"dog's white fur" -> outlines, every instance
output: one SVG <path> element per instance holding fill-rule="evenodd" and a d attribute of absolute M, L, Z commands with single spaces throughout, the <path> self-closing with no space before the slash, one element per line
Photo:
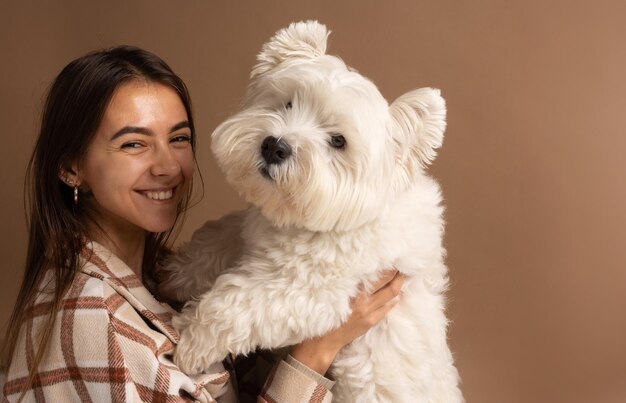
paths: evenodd
<path fill-rule="evenodd" d="M 189 304 L 173 322 L 182 335 L 174 360 L 184 371 L 199 372 L 230 353 L 247 354 L 259 347 L 271 349 L 292 345 L 323 334 L 340 325 L 350 314 L 349 299 L 357 294 L 360 283 L 371 284 L 384 268 L 395 267 L 408 276 L 399 303 L 380 324 L 339 352 L 331 371 L 337 382 L 333 392 L 338 401 L 377 402 L 462 402 L 457 373 L 447 344 L 443 294 L 448 282 L 442 244 L 443 220 L 439 185 L 424 172 L 442 142 L 445 125 L 445 103 L 438 90 L 425 88 L 406 93 L 389 106 L 374 84 L 344 64 L 339 58 L 325 54 L 328 31 L 318 22 L 301 22 L 280 31 L 262 48 L 242 110 L 219 126 L 213 134 L 212 149 L 229 182 L 254 206 L 249 209 L 204 225 L 167 268 L 170 280 L 161 290 L 181 300 L 211 289 Z M 294 153 L 281 165 L 267 165 L 261 154 L 261 143 L 270 134 L 289 144 Z M 341 134 L 346 140 L 345 149 L 331 147 L 329 138 Z M 270 176 L 259 173 L 264 167 Z"/>

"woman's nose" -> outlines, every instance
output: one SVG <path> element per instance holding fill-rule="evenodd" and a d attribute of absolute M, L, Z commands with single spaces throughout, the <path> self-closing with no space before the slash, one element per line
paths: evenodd
<path fill-rule="evenodd" d="M 174 176 L 179 174 L 181 170 L 180 164 L 173 152 L 169 147 L 159 147 L 155 153 L 153 162 L 151 168 L 151 173 L 156 176 Z"/>

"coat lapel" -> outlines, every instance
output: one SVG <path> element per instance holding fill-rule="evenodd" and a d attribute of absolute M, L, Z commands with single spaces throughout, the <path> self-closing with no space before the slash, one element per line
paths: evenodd
<path fill-rule="evenodd" d="M 175 311 L 167 304 L 158 302 L 132 270 L 114 254 L 98 243 L 92 241 L 87 243 L 81 254 L 84 263 L 82 266 L 81 271 L 89 275 L 99 278 L 108 284 L 129 303 L 142 317 L 165 335 L 171 341 L 173 345 L 177 345 L 180 338 L 178 333 L 171 325 L 171 319 Z M 232 383 L 228 381 L 235 378 L 224 367 L 222 363 L 215 363 L 203 373 L 191 376 L 193 380 L 206 389 L 212 397 L 221 397 L 225 401 L 236 401 Z M 198 394 L 207 392 L 198 391 Z"/>
<path fill-rule="evenodd" d="M 180 340 L 177 332 L 171 325 L 171 318 L 175 312 L 169 305 L 158 302 L 155 298 L 145 287 L 137 276 L 126 264 L 100 244 L 90 240 L 81 253 L 81 257 L 84 261 L 81 271 L 89 275 L 100 278 L 107 283 L 133 306 L 137 312 L 159 330 L 175 344 Z"/>

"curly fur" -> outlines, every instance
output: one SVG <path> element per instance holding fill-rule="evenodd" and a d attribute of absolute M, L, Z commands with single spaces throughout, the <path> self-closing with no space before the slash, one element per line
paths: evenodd
<path fill-rule="evenodd" d="M 438 90 L 427 88 L 410 91 L 389 105 L 373 83 L 345 65 L 341 59 L 325 54 L 328 31 L 318 22 L 300 22 L 280 31 L 262 48 L 242 110 L 214 130 L 212 149 L 228 181 L 253 205 L 248 209 L 201 228 L 175 261 L 168 266 L 171 282 L 163 287 L 180 298 L 196 296 L 173 322 L 182 335 L 174 360 L 185 371 L 198 372 L 229 354 L 247 354 L 258 347 L 272 349 L 295 344 L 325 333 L 343 323 L 350 314 L 349 299 L 358 293 L 359 283 L 370 285 L 384 268 L 394 266 L 407 276 L 401 300 L 382 322 L 338 353 L 331 372 L 337 382 L 333 392 L 337 401 L 376 402 L 463 402 L 458 386 L 458 377 L 446 339 L 447 320 L 444 313 L 444 295 L 448 282 L 442 242 L 444 224 L 440 187 L 424 171 L 441 145 L 445 128 L 445 103 Z M 268 135 L 278 138 L 290 145 L 293 154 L 281 164 L 268 164 L 261 155 L 261 144 Z M 340 150 L 330 145 L 331 137 L 341 134 L 347 142 Z"/>

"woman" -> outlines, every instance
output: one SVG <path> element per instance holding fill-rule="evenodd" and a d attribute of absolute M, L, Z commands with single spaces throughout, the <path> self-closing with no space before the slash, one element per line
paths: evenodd
<path fill-rule="evenodd" d="M 169 323 L 174 310 L 156 300 L 143 284 L 153 277 L 154 268 L 167 251 L 168 238 L 187 206 L 192 189 L 195 137 L 190 100 L 185 84 L 155 55 L 134 47 L 125 46 L 88 54 L 68 64 L 53 83 L 45 107 L 39 137 L 28 169 L 30 233 L 25 275 L 8 331 L 1 361 L 8 376 L 4 388 L 5 401 L 27 400 L 48 401 L 135 401 L 236 400 L 229 372 L 220 364 L 201 374 L 183 374 L 170 360 L 179 337 Z M 391 271 L 379 281 L 378 291 L 371 295 L 362 294 L 352 302 L 354 312 L 345 325 L 315 340 L 308 340 L 292 349 L 290 358 L 276 365 L 258 401 L 286 401 L 294 396 L 307 401 L 317 395 L 329 400 L 332 382 L 323 377 L 339 349 L 369 329 L 392 308 L 403 279 Z"/>

